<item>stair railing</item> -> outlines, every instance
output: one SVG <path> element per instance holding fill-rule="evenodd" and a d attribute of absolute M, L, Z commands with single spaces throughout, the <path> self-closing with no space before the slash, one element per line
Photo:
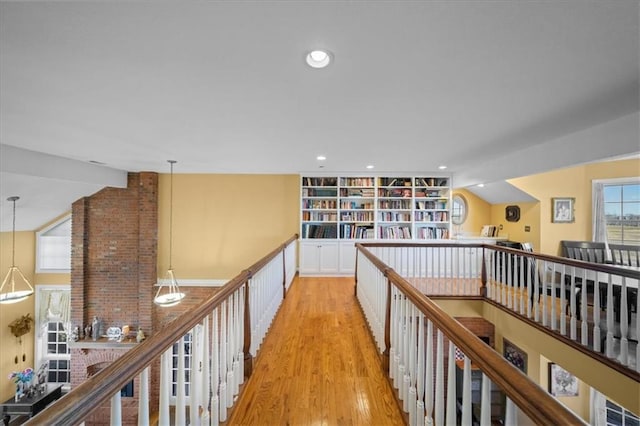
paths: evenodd
<path fill-rule="evenodd" d="M 25 424 L 70 425 L 80 424 L 97 409 L 110 403 L 110 424 L 122 424 L 121 388 L 135 378 L 140 382 L 138 419 L 125 419 L 136 424 L 150 424 L 150 412 L 155 413 L 155 408 L 150 406 L 149 396 L 151 387 L 150 368 L 160 368 L 159 389 L 158 424 L 218 424 L 225 421 L 245 378 L 251 374 L 253 359 L 294 277 L 297 263 L 296 244 L 298 236 L 294 235 L 267 255 L 222 286 L 213 296 L 192 310 L 178 317 L 156 334 L 151 336 L 31 419 Z M 174 413 L 169 412 L 172 397 L 175 401 Z"/>

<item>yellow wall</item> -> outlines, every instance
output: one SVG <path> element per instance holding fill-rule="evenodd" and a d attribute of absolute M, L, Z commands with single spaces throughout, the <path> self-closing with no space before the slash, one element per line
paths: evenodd
<path fill-rule="evenodd" d="M 299 231 L 299 175 L 243 175 L 173 174 L 173 239 L 172 264 L 178 279 L 229 279 L 265 255 L 286 239 Z M 159 175 L 159 216 L 158 277 L 162 279 L 168 266 L 169 248 L 169 203 L 170 174 Z"/>
<path fill-rule="evenodd" d="M 540 220 L 539 218 L 540 243 L 536 250 L 546 254 L 555 255 L 560 255 L 559 241 L 564 240 L 591 240 L 592 228 L 592 180 L 640 176 L 640 159 L 631 159 L 590 164 L 543 173 L 509 180 L 508 182 L 539 200 Z M 575 204 L 574 208 L 575 218 L 575 223 L 551 223 L 552 197 L 575 197 Z"/>
<path fill-rule="evenodd" d="M 34 330 L 21 337 L 21 341 L 12 335 L 8 325 L 16 319 L 28 314 L 34 319 L 35 295 L 25 301 L 13 304 L 0 304 L 0 398 L 5 401 L 15 393 L 15 387 L 12 381 L 7 379 L 8 375 L 14 371 L 22 370 L 28 367 L 34 368 Z M 33 286 L 34 282 L 35 258 L 35 232 L 15 232 L 15 264 Z M 11 265 L 12 253 L 12 232 L 1 232 L 0 237 L 0 270 L 3 280 Z M 22 361 L 23 353 L 26 357 L 26 361 Z M 16 283 L 22 289 L 22 282 Z M 15 362 L 15 357 L 18 357 L 18 363 Z M 8 283 L 3 290 L 7 290 Z"/>
<path fill-rule="evenodd" d="M 479 235 L 483 225 L 491 224 L 491 205 L 487 202 L 473 193 L 465 189 L 456 189 L 452 193 L 461 195 L 466 199 L 468 208 L 467 217 L 464 223 L 458 227 L 454 226 L 453 230 L 455 234 L 464 234 L 472 236 L 476 236 Z"/>

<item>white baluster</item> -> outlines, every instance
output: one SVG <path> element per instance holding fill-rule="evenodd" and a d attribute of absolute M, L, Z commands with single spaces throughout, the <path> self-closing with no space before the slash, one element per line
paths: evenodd
<path fill-rule="evenodd" d="M 560 331 L 563 336 L 567 336 L 566 321 L 567 323 L 566 306 L 571 302 L 566 300 L 566 276 L 565 265 L 562 265 L 562 271 L 560 274 L 560 282 L 559 282 L 561 298 L 561 310 Z M 553 263 L 553 276 L 555 279 L 556 273 L 556 268 L 557 264 Z M 574 296 L 569 296 L 572 298 Z"/>
<path fill-rule="evenodd" d="M 444 402 L 444 350 L 443 335 L 441 330 L 437 330 L 436 368 L 435 398 L 434 414 L 435 412 L 435 426 L 442 426 L 444 423 L 444 415 L 445 411 Z"/>
<path fill-rule="evenodd" d="M 619 360 L 624 366 L 629 366 L 628 330 L 629 318 L 627 296 L 626 277 L 621 277 L 622 283 L 620 297 L 620 356 Z"/>
<path fill-rule="evenodd" d="M 171 382 L 172 372 L 171 361 L 173 357 L 173 350 L 171 346 L 169 349 L 162 354 L 161 359 L 160 382 L 159 409 L 159 426 L 170 426 L 170 415 L 169 408 L 171 392 Z"/>
<path fill-rule="evenodd" d="M 446 424 L 449 426 L 456 426 L 457 422 L 457 407 L 456 384 L 456 380 L 455 373 L 456 375 L 455 352 L 455 345 L 449 340 L 448 374 L 447 381 L 447 391 Z"/>
<path fill-rule="evenodd" d="M 220 350 L 219 339 L 218 308 L 213 310 L 212 319 L 212 328 L 211 351 L 211 386 L 212 392 L 210 405 L 211 407 L 211 425 L 216 426 L 220 423 L 220 412 L 219 407 L 220 403 L 219 398 L 219 354 Z"/>
<path fill-rule="evenodd" d="M 427 337 L 425 369 L 425 424 L 432 424 L 433 420 L 434 396 L 434 382 L 433 377 L 434 363 L 433 354 L 434 350 L 433 337 L 433 325 L 431 321 L 427 319 Z"/>
<path fill-rule="evenodd" d="M 607 309 L 606 313 L 607 319 L 606 321 L 607 325 L 606 350 L 606 356 L 610 358 L 614 358 L 613 350 L 614 326 L 614 316 L 613 293 L 613 289 L 612 278 L 610 274 L 608 278 L 607 293 Z"/>
<path fill-rule="evenodd" d="M 425 335 L 424 324 L 424 314 L 420 311 L 418 311 L 418 342 L 417 365 L 417 393 L 416 416 L 416 424 L 422 426 L 424 423 L 424 400 L 425 386 L 424 382 L 425 378 L 425 344 L 424 339 Z"/>
<path fill-rule="evenodd" d="M 185 381 L 185 350 L 184 352 L 185 340 L 183 336 L 178 343 L 177 381 L 176 397 L 175 412 L 175 422 L 179 425 L 186 425 L 186 411 L 185 394 L 186 390 Z"/>
<path fill-rule="evenodd" d="M 465 355 L 464 361 L 463 378 L 462 401 L 462 407 L 461 420 L 462 424 L 466 425 L 470 425 L 472 422 L 472 408 L 471 385 L 471 361 L 469 357 Z"/>
<path fill-rule="evenodd" d="M 588 343 L 588 327 L 587 298 L 587 288 L 586 271 L 583 269 L 581 291 L 580 293 L 581 297 L 581 312 L 580 316 L 581 320 L 581 343 L 586 346 Z M 596 282 L 595 287 L 599 286 Z"/>
<path fill-rule="evenodd" d="M 571 267 L 571 271 L 570 286 L 571 284 L 570 293 L 571 297 L 570 304 L 570 311 L 571 315 L 570 324 L 570 338 L 575 341 L 577 337 L 577 332 L 576 303 L 576 285 L 575 281 L 576 269 L 575 267 Z"/>
<path fill-rule="evenodd" d="M 202 425 L 210 425 L 210 418 L 207 401 L 211 393 L 210 370 L 210 361 L 209 328 L 209 324 L 210 320 L 208 315 L 203 322 L 203 334 L 201 354 L 200 359 L 203 360 L 202 370 L 201 393 L 201 402 L 202 406 L 198 408 L 201 409 L 201 414 L 200 419 Z"/>
<path fill-rule="evenodd" d="M 227 419 L 227 394 L 226 371 L 226 367 L 227 363 L 226 359 L 227 351 L 227 335 L 226 318 L 227 302 L 223 301 L 220 307 L 220 338 L 219 336 L 220 344 L 219 373 L 220 377 L 219 394 L 219 418 L 220 422 L 225 422 Z"/>
<path fill-rule="evenodd" d="M 226 348 L 226 369 L 227 401 L 227 408 L 231 408 L 234 400 L 235 382 L 233 371 L 233 358 L 234 354 L 233 341 L 233 323 L 234 319 L 233 315 L 235 302 L 234 304 L 233 296 L 228 298 L 227 326 L 226 339 L 227 343 Z"/>
<path fill-rule="evenodd" d="M 491 426 L 491 382 L 488 376 L 482 373 L 482 380 L 481 403 L 481 413 L 480 426 Z"/>
<path fill-rule="evenodd" d="M 122 425 L 122 415 L 121 396 L 121 392 L 119 389 L 111 398 L 110 403 L 111 401 L 110 416 L 110 426 L 118 426 Z"/>
<path fill-rule="evenodd" d="M 196 325 L 192 331 L 191 354 L 191 368 L 189 392 L 189 424 L 195 426 L 199 426 L 199 417 L 198 408 L 200 405 L 200 397 L 202 377 L 202 372 L 201 347 L 202 331 L 200 325 Z"/>
<path fill-rule="evenodd" d="M 141 373 L 139 377 L 139 392 L 138 415 L 138 426 L 149 426 L 149 373 L 150 367 L 146 367 Z"/>
<path fill-rule="evenodd" d="M 416 387 L 416 354 L 417 344 L 416 339 L 417 335 L 416 312 L 415 305 L 410 302 L 410 333 L 408 350 L 409 348 L 408 377 L 407 383 L 408 385 L 408 397 L 406 401 L 408 410 L 411 418 L 413 418 L 415 423 L 415 404 L 417 400 Z"/>
<path fill-rule="evenodd" d="M 507 397 L 506 399 L 505 420 L 505 425 L 513 426 L 517 426 L 518 425 L 517 418 L 517 408 L 513 402 Z"/>

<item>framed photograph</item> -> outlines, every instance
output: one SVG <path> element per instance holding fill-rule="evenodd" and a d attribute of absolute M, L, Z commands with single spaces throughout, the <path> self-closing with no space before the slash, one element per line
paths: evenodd
<path fill-rule="evenodd" d="M 552 223 L 571 223 L 575 221 L 574 214 L 574 208 L 575 198 L 568 198 L 552 198 Z"/>
<path fill-rule="evenodd" d="M 548 363 L 549 373 L 549 379 L 548 383 L 549 391 L 553 396 L 560 396 L 564 397 L 569 396 L 578 396 L 578 381 L 576 377 L 555 363 Z"/>
<path fill-rule="evenodd" d="M 527 354 L 522 350 L 512 343 L 506 339 L 503 339 L 503 355 L 505 359 L 506 359 L 523 372 L 527 374 Z"/>

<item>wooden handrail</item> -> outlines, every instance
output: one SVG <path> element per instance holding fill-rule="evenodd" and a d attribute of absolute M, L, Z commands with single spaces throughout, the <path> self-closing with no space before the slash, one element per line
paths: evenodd
<path fill-rule="evenodd" d="M 585 422 L 532 381 L 523 373 L 483 342 L 474 334 L 450 316 L 432 301 L 420 292 L 395 271 L 382 262 L 365 248 L 370 244 L 356 244 L 356 246 L 376 267 L 382 271 L 389 281 L 403 292 L 420 311 L 458 347 L 496 384 L 500 387 L 511 400 L 532 420 L 538 424 L 547 425 L 562 425 L 585 424 Z"/>
<path fill-rule="evenodd" d="M 198 324 L 218 306 L 243 285 L 257 272 L 266 265 L 289 245 L 298 239 L 297 233 L 268 254 L 227 282 L 218 292 L 195 308 L 188 311 L 173 320 L 158 333 L 151 336 L 116 360 L 108 366 L 76 387 L 69 393 L 54 403 L 49 407 L 25 423 L 29 425 L 74 425 L 82 422 L 84 418 L 92 412 L 93 408 L 105 403 L 128 382 L 168 349 L 173 344 Z"/>
<path fill-rule="evenodd" d="M 479 248 L 519 255 L 573 267 L 622 276 L 640 280 L 640 270 L 636 270 L 622 267 L 619 265 L 594 263 L 568 258 L 549 255 L 516 249 L 503 246 L 497 246 L 492 244 L 480 243 L 470 243 L 472 244 L 434 242 L 430 243 L 381 243 L 358 243 L 357 245 L 365 248 L 370 247 L 437 247 Z M 381 263 L 386 267 L 385 263 Z"/>

